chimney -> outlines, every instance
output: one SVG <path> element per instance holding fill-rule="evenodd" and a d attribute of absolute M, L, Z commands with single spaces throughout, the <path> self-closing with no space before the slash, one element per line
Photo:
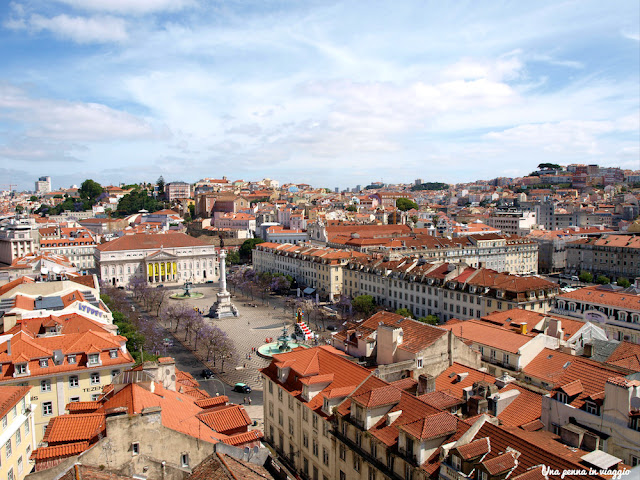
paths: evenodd
<path fill-rule="evenodd" d="M 425 374 L 420 374 L 418 378 L 418 395 L 434 392 L 435 390 L 435 377 L 431 375 Z"/>
<path fill-rule="evenodd" d="M 583 356 L 588 357 L 586 358 L 591 358 L 593 354 L 593 345 L 589 343 L 589 344 L 584 345 L 583 350 Z"/>
<path fill-rule="evenodd" d="M 527 334 L 527 323 L 525 322 L 521 322 L 520 325 L 520 334 L 525 335 Z"/>
<path fill-rule="evenodd" d="M 9 339 L 6 341 L 7 347 L 7 355 L 11 356 L 11 339 Z"/>

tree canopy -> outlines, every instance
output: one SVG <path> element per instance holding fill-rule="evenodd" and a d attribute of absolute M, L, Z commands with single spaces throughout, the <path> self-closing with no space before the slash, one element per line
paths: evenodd
<path fill-rule="evenodd" d="M 396 206 L 399 210 L 403 211 L 407 211 L 413 209 L 418 209 L 418 205 L 416 203 L 409 199 L 405 198 L 398 198 L 396 201 Z"/>
<path fill-rule="evenodd" d="M 81 199 L 94 201 L 104 192 L 104 188 L 100 184 L 96 182 L 91 179 L 87 179 L 82 183 L 78 193 Z"/>
<path fill-rule="evenodd" d="M 413 314 L 406 308 L 400 308 L 395 311 L 395 313 L 402 316 L 406 318 L 415 318 Z"/>
<path fill-rule="evenodd" d="M 251 252 L 256 245 L 264 242 L 264 240 L 260 238 L 251 238 L 253 239 L 248 239 L 244 241 L 239 250 L 240 257 L 243 259 L 250 259 L 252 254 Z"/>
<path fill-rule="evenodd" d="M 429 190 L 445 190 L 449 188 L 449 185 L 445 183 L 439 182 L 428 182 L 417 185 L 414 185 L 411 189 L 412 191 Z"/>
<path fill-rule="evenodd" d="M 371 295 L 361 295 L 357 297 L 352 301 L 353 307 L 356 311 L 365 315 L 370 315 L 374 313 L 376 306 L 374 299 Z"/>
<path fill-rule="evenodd" d="M 538 169 L 543 170 L 561 170 L 562 168 L 560 165 L 551 163 L 542 163 L 538 165 Z"/>
<path fill-rule="evenodd" d="M 117 211 L 118 215 L 123 216 L 134 214 L 143 209 L 152 212 L 161 209 L 162 203 L 157 201 L 156 199 L 148 194 L 147 190 L 143 190 L 135 191 L 135 190 L 126 195 L 119 201 Z"/>

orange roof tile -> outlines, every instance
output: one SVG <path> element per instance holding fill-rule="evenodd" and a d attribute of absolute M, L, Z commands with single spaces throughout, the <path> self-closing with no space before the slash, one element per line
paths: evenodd
<path fill-rule="evenodd" d="M 513 470 L 518 464 L 515 452 L 510 451 L 503 454 L 482 462 L 482 464 L 487 470 L 489 474 L 493 476 L 496 475 Z"/>
<path fill-rule="evenodd" d="M 201 421 L 216 431 L 222 433 L 228 432 L 240 428 L 246 427 L 252 424 L 252 420 L 242 406 L 238 405 L 228 405 L 226 406 L 218 407 L 214 409 L 198 415 Z"/>
<path fill-rule="evenodd" d="M 406 432 L 419 440 L 425 440 L 450 435 L 456 432 L 458 420 L 457 417 L 448 412 L 441 412 L 422 418 L 418 419 L 413 422 L 404 425 L 400 427 Z"/>
<path fill-rule="evenodd" d="M 50 459 L 67 457 L 77 455 L 88 449 L 90 445 L 88 441 L 83 441 L 81 442 L 67 443 L 55 446 L 39 447 L 32 453 L 31 458 L 37 461 L 49 460 Z"/>
<path fill-rule="evenodd" d="M 530 342 L 535 336 L 524 335 L 477 320 L 468 320 L 463 322 L 450 325 L 444 325 L 441 327 L 450 330 L 459 338 L 465 340 L 470 340 L 476 343 L 517 354 L 523 346 Z"/>
<path fill-rule="evenodd" d="M 62 415 L 51 419 L 44 436 L 43 441 L 51 444 L 84 441 L 91 441 L 100 433 L 105 431 L 105 415 L 102 413 L 91 413 L 86 414 Z"/>
<path fill-rule="evenodd" d="M 490 443 L 489 438 L 484 438 L 474 440 L 465 445 L 456 448 L 462 459 L 469 460 L 487 454 L 490 450 Z"/>

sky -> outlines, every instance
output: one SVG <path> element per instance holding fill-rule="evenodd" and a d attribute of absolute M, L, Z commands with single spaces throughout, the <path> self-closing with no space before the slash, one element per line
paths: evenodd
<path fill-rule="evenodd" d="M 331 188 L 382 182 L 442 181 L 452 183 L 528 174 L 540 163 L 586 163 L 640 170 L 640 1 L 618 1 L 387 1 L 85 0 L 19 0 L 0 3 L 0 190 L 14 183 L 19 190 L 33 190 L 38 176 L 51 175 L 54 188 L 68 187 L 90 177 L 104 185 L 158 180 L 193 182 L 204 177 L 252 180 L 267 178 Z"/>

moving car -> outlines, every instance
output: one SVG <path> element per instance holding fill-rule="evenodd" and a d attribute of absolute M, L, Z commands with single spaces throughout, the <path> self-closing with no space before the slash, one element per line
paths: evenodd
<path fill-rule="evenodd" d="M 212 378 L 214 376 L 213 372 L 209 369 L 203 369 L 201 374 L 203 378 L 208 379 Z"/>
<path fill-rule="evenodd" d="M 235 391 L 241 393 L 251 393 L 251 388 L 247 385 L 244 383 L 236 383 L 234 387 L 233 386 L 233 391 Z"/>

